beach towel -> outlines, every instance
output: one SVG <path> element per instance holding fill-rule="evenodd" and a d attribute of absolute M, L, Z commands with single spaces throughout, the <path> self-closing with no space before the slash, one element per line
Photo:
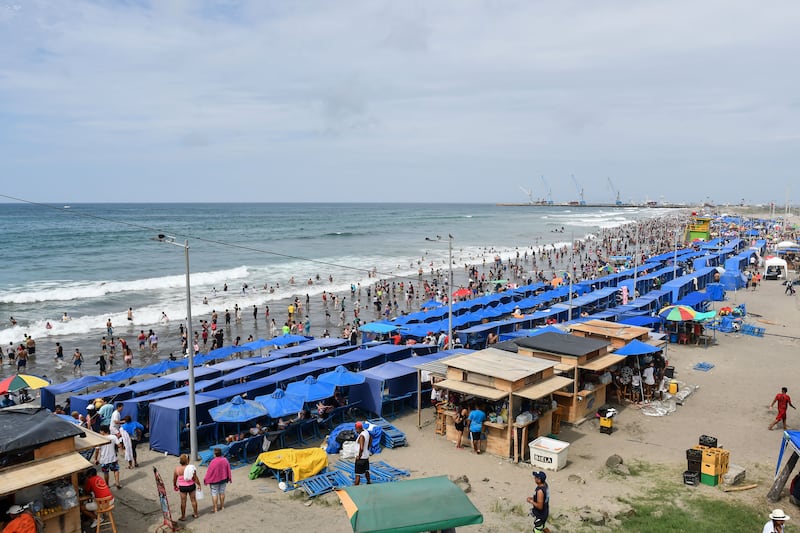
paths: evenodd
<path fill-rule="evenodd" d="M 192 481 L 194 476 L 196 473 L 196 467 L 190 464 L 185 467 L 183 476 L 185 481 Z"/>
<path fill-rule="evenodd" d="M 134 461 L 133 452 L 133 447 L 131 438 L 130 434 L 126 431 L 120 427 L 119 431 L 120 435 L 124 448 L 125 461 L 132 462 Z"/>
<path fill-rule="evenodd" d="M 223 482 L 230 482 L 232 479 L 231 469 L 228 460 L 222 457 L 215 457 L 209 464 L 203 481 L 206 485 Z"/>

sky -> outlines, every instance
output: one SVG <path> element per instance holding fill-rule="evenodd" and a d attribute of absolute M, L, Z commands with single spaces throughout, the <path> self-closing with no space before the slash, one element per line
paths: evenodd
<path fill-rule="evenodd" d="M 44 202 L 525 202 L 550 197 L 556 202 L 577 201 L 581 189 L 587 202 L 627 202 L 800 203 L 800 187 L 793 186 L 800 156 L 800 38 L 800 2 L 778 0 L 769 4 L 723 0 L 685 1 L 584 1 L 440 0 L 211 1 L 157 0 L 0 0 L 0 195 Z"/>

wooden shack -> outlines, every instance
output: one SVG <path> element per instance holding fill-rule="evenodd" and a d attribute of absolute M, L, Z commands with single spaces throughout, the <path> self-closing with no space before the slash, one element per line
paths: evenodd
<path fill-rule="evenodd" d="M 34 500 L 42 501 L 42 487 L 47 486 L 71 485 L 78 495 L 78 473 L 90 468 L 91 463 L 79 453 L 107 443 L 107 439 L 85 428 L 80 427 L 42 408 L 0 408 L 0 506 L 4 510 L 13 504 L 24 505 Z M 67 509 L 55 507 L 42 510 L 39 515 L 48 533 L 81 533 L 80 509 L 77 505 Z M 7 516 L 2 515 L 0 522 Z"/>
<path fill-rule="evenodd" d="M 485 402 L 488 417 L 485 426 L 486 444 L 485 451 L 503 457 L 524 458 L 528 440 L 550 433 L 553 413 L 552 396 L 553 392 L 570 385 L 572 380 L 554 374 L 555 363 L 549 360 L 527 357 L 494 348 L 490 348 L 473 353 L 449 358 L 442 361 L 446 367 L 445 379 L 434 384 L 435 388 L 458 393 L 466 403 L 476 398 Z M 444 410 L 440 424 L 447 439 L 455 442 L 459 436 L 453 422 L 454 410 Z M 535 419 L 516 424 L 516 418 L 522 411 L 523 404 L 534 407 Z M 469 442 L 465 431 L 464 442 Z"/>
<path fill-rule="evenodd" d="M 604 340 L 608 342 L 614 350 L 626 345 L 633 340 L 639 340 L 643 342 L 648 342 L 651 330 L 645 327 L 622 324 L 614 322 L 599 320 L 589 320 L 584 322 L 569 325 L 569 329 L 571 334 L 576 336 L 588 338 Z"/>
<path fill-rule="evenodd" d="M 570 386 L 565 390 L 555 391 L 554 396 L 558 404 L 562 421 L 575 424 L 594 414 L 606 401 L 606 386 L 611 383 L 610 374 L 605 373 L 608 368 L 625 360 L 625 356 L 619 356 L 607 352 L 610 344 L 607 340 L 547 332 L 533 337 L 515 339 L 519 355 L 549 360 L 555 363 L 555 370 L 565 377 L 569 378 Z"/>

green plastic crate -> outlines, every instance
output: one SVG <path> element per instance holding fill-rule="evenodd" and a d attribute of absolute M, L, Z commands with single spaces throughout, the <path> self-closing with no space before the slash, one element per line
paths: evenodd
<path fill-rule="evenodd" d="M 713 475 L 701 473 L 700 483 L 713 487 L 718 485 L 719 477 L 718 475 Z"/>

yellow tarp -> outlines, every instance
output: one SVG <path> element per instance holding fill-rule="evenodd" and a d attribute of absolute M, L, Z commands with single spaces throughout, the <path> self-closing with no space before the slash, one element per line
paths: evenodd
<path fill-rule="evenodd" d="M 328 465 L 328 460 L 326 451 L 320 448 L 296 449 L 288 448 L 272 451 L 264 452 L 257 457 L 256 463 L 262 463 L 270 468 L 278 470 L 292 469 L 294 483 L 317 474 Z"/>

